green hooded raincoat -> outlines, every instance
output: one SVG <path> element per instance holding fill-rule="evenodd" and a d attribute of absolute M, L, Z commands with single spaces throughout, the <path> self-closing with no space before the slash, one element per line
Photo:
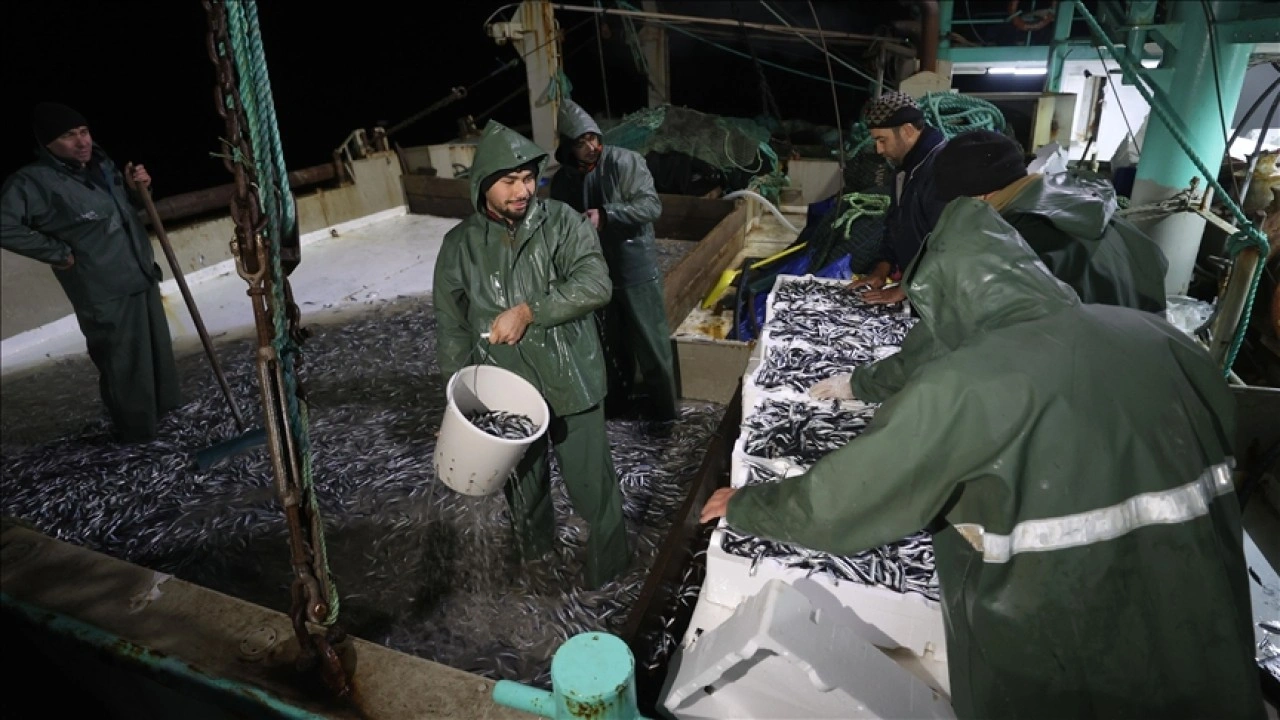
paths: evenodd
<path fill-rule="evenodd" d="M 1194 341 L 1152 314 L 1102 305 L 1082 305 L 1072 290 L 1051 276 L 1013 229 L 982 201 L 962 197 L 948 205 L 908 280 L 908 294 L 934 349 L 932 359 L 915 366 L 902 390 L 883 404 L 864 434 L 790 481 L 740 489 L 729 502 L 727 522 L 742 531 L 845 555 L 891 542 L 927 526 L 933 531 L 943 602 L 953 705 L 961 718 L 1262 718 L 1262 707 L 1252 639 L 1238 503 L 1229 474 L 1234 403 L 1219 372 Z"/>
<path fill-rule="evenodd" d="M 610 402 L 626 403 L 637 366 L 642 377 L 654 419 L 671 419 L 676 416 L 678 397 L 675 362 L 665 308 L 663 287 L 657 264 L 653 224 L 662 214 L 661 202 L 643 156 L 631 150 L 605 145 L 597 163 L 591 169 L 579 168 L 571 150 L 576 139 L 587 133 L 602 134 L 597 124 L 585 110 L 570 100 L 562 100 L 559 115 L 560 148 L 557 155 L 562 167 L 551 181 L 550 195 L 581 212 L 599 208 L 603 217 L 599 237 L 614 286 L 612 300 L 604 314 Z"/>
<path fill-rule="evenodd" d="M 491 363 L 515 372 L 540 389 L 555 417 L 547 437 L 554 447 L 574 508 L 591 526 L 585 573 L 588 586 L 599 586 L 624 569 L 629 559 L 621 511 L 621 493 L 610 457 L 601 402 L 605 392 L 604 366 L 592 312 L 607 303 L 612 286 L 592 227 L 574 210 L 556 201 L 530 198 L 525 218 L 512 226 L 488 216 L 481 186 L 489 176 L 533 163 L 540 174 L 548 159 L 545 151 L 499 123 L 490 121 L 479 144 L 471 174 L 472 199 L 477 211 L 446 234 L 434 271 L 433 301 L 437 322 L 439 367 L 445 382 L 462 367 L 484 361 L 486 349 Z M 546 458 L 548 443 L 534 443 L 506 488 L 518 541 L 525 559 L 534 559 L 550 549 L 554 536 L 554 516 Z M 499 314 L 527 302 L 534 318 L 517 344 L 482 346 L 481 336 Z"/>
<path fill-rule="evenodd" d="M 1099 184 L 1065 184 L 1066 176 L 1034 177 L 1000 211 L 1001 216 L 1016 229 L 1054 275 L 1076 290 L 1083 302 L 1123 306 L 1162 314 L 1166 304 L 1165 277 L 1167 260 L 1155 242 L 1130 222 L 1117 215 L 1118 206 L 1112 187 Z"/>

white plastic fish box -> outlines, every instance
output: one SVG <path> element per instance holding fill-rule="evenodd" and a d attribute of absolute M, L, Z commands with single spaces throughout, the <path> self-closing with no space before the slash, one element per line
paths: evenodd
<path fill-rule="evenodd" d="M 825 278 L 808 275 L 801 276 L 780 274 L 776 277 L 774 286 L 769 295 L 766 306 L 765 325 L 771 323 L 774 317 L 776 300 L 776 291 L 784 284 L 800 281 L 810 281 L 820 284 L 828 285 L 845 286 L 849 285 L 851 281 L 846 279 Z M 903 300 L 901 314 L 905 316 L 910 314 L 909 301 Z M 765 336 L 761 335 L 764 340 Z"/>
<path fill-rule="evenodd" d="M 905 648 L 917 656 L 942 661 L 946 660 L 946 645 L 941 604 L 914 593 L 903 593 L 849 581 L 839 581 L 824 573 L 809 575 L 806 570 L 789 568 L 770 558 L 762 558 L 752 573 L 752 559 L 730 554 L 722 549 L 723 523 L 712 534 L 706 557 L 706 573 L 699 603 L 706 602 L 732 609 L 760 591 L 769 579 L 779 579 L 804 590 L 814 603 L 826 602 L 825 607 L 838 610 L 835 605 L 848 609 L 869 626 L 862 631 L 869 641 L 883 649 Z M 696 632 L 692 624 L 689 632 Z"/>
<path fill-rule="evenodd" d="M 915 593 L 901 593 L 885 588 L 838 580 L 825 573 L 810 574 L 806 570 L 789 568 L 774 559 L 762 558 L 752 572 L 752 559 L 728 553 L 722 547 L 724 522 L 722 521 L 711 537 L 707 553 L 707 569 L 702 594 L 704 600 L 732 609 L 760 590 L 769 579 L 776 578 L 792 583 L 813 585 L 813 590 L 829 595 L 842 606 L 851 610 L 880 633 L 881 638 L 870 638 L 874 644 L 887 649 L 903 646 L 916 655 L 945 659 L 945 636 L 940 604 Z M 736 489 L 746 483 L 748 471 L 745 434 L 740 434 L 732 452 L 730 485 Z"/>

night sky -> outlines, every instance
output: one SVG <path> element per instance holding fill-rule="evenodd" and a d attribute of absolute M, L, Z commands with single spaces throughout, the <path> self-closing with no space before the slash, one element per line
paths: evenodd
<path fill-rule="evenodd" d="M 0 171 L 5 177 L 31 158 L 30 106 L 41 100 L 63 101 L 88 117 L 96 141 L 118 162 L 142 162 L 152 171 L 157 197 L 228 183 L 232 177 L 215 157 L 225 128 L 214 107 L 214 69 L 206 51 L 207 15 L 199 0 L 152 0 L 46 1 L 10 0 L 0 10 L 0 45 L 6 101 Z M 329 161 L 332 151 L 356 128 L 397 123 L 447 95 L 453 86 L 470 86 L 519 54 L 512 46 L 499 46 L 485 36 L 483 23 L 503 2 L 313 2 L 268 0 L 259 2 L 262 34 L 288 167 L 296 169 Z M 717 114 L 751 117 L 764 112 L 762 83 L 754 63 L 708 45 L 709 40 L 825 79 L 827 68 L 819 52 L 800 42 L 744 42 L 732 28 L 717 28 L 721 34 L 701 41 L 670 31 L 673 103 Z M 604 95 L 593 15 L 557 10 L 574 98 L 596 115 L 604 115 Z M 481 114 L 524 84 L 524 67 L 516 66 L 482 83 L 464 100 L 434 114 L 396 137 L 402 145 L 437 143 L 455 137 L 458 117 Z M 634 62 L 621 19 L 607 18 L 602 42 L 610 106 L 615 117 L 646 106 L 646 81 Z M 763 67 L 765 83 L 785 115 L 828 125 L 835 122 L 830 84 Z M 913 17 L 913 3 L 815 1 L 824 29 L 869 33 Z M 660 3 L 661 11 L 778 23 L 759 2 L 667 2 Z M 795 25 L 814 26 L 807 1 L 775 0 L 769 4 Z M 513 126 L 528 125 L 527 101 L 522 94 L 495 111 L 491 117 Z M 867 97 L 865 91 L 839 88 L 841 110 L 846 128 Z M 868 83 L 835 64 L 835 80 L 864 86 Z M 852 64 L 861 64 L 861 48 L 835 50 Z M 971 2 L 973 13 L 1000 11 L 989 2 Z"/>

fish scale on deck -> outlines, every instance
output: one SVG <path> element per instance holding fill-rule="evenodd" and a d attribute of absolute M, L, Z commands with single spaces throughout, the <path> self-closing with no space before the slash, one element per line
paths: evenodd
<path fill-rule="evenodd" d="M 763 394 L 762 399 L 743 411 L 741 448 L 748 458 L 788 461 L 804 469 L 858 437 L 874 416 L 875 406 L 777 397 L 779 390 L 805 394 L 814 383 L 875 360 L 883 348 L 899 345 L 916 320 L 904 314 L 900 306 L 868 305 L 844 283 L 800 278 L 781 280 L 772 293 L 769 314 L 762 336 L 762 363 L 750 380 Z M 807 572 L 806 576 L 823 573 L 833 579 L 887 588 L 900 593 L 916 593 L 937 601 L 939 594 L 931 536 L 924 532 L 850 557 L 843 557 L 794 545 L 743 534 L 726 525 L 720 545 L 725 552 L 752 559 L 751 574 L 764 560 Z M 783 477 L 763 463 L 746 461 L 745 484 L 780 481 Z"/>

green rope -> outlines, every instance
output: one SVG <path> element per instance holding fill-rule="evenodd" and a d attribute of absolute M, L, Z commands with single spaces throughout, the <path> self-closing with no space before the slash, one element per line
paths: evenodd
<path fill-rule="evenodd" d="M 890 199 L 887 195 L 851 193 L 842 196 L 841 203 L 851 206 L 834 223 L 833 228 L 841 232 L 846 239 L 851 238 L 852 225 L 855 221 L 864 216 L 878 216 L 886 213 L 890 204 Z"/>
<path fill-rule="evenodd" d="M 994 105 L 984 100 L 954 93 L 928 93 L 918 101 L 928 124 L 940 130 L 947 140 L 965 132 L 981 129 L 1004 133 L 1007 124 L 1002 112 Z M 860 121 L 854 124 L 846 141 L 846 158 L 854 157 L 870 148 L 874 141 L 864 121 Z"/>
<path fill-rule="evenodd" d="M 563 70 L 557 70 L 556 76 L 550 79 L 548 86 L 543 94 L 546 103 L 557 101 L 563 99 L 570 99 L 573 87 L 571 82 Z"/>
<path fill-rule="evenodd" d="M 940 92 L 927 94 L 918 100 L 927 123 L 937 128 L 949 139 L 965 132 L 976 130 L 986 130 L 1003 133 L 1007 124 L 1002 113 L 996 106 L 985 100 L 955 93 Z"/>
<path fill-rule="evenodd" d="M 258 21 L 256 1 L 227 2 L 228 28 L 238 78 L 239 90 L 256 162 L 259 198 L 268 220 L 266 227 L 272 280 L 271 299 L 274 335 L 272 343 L 282 370 L 290 429 L 298 444 L 301 464 L 301 485 L 311 518 L 319 519 L 319 506 L 315 491 L 307 406 L 298 397 L 298 383 L 296 371 L 301 349 L 289 332 L 285 309 L 284 285 L 286 281 L 280 255 L 281 242 L 297 229 L 296 209 L 290 189 Z M 318 523 L 314 531 L 318 564 L 325 569 L 328 585 L 329 612 L 322 624 L 331 625 L 338 620 L 339 598 L 329 567 L 322 523 Z"/>
<path fill-rule="evenodd" d="M 1234 260 L 1245 248 L 1256 247 L 1264 260 L 1269 254 L 1269 245 L 1266 237 L 1249 219 L 1222 186 L 1217 182 L 1216 173 L 1212 173 L 1195 153 L 1180 124 L 1167 105 L 1167 99 L 1161 94 L 1158 98 L 1140 79 L 1140 74 L 1130 58 L 1115 47 L 1083 2 L 1076 0 L 1077 7 L 1095 35 L 1107 48 L 1119 63 L 1127 79 L 1138 90 L 1203 177 L 1225 203 L 1241 229 L 1229 239 L 1226 247 Z M 1254 272 L 1243 312 L 1230 346 L 1223 370 L 1225 376 L 1229 376 L 1244 339 L 1251 318 L 1253 306 L 1265 265 L 1260 261 Z"/>
<path fill-rule="evenodd" d="M 757 193 L 776 204 L 779 202 L 782 188 L 790 187 L 790 178 L 778 168 L 769 173 L 754 176 L 748 183 L 747 189 Z"/>

